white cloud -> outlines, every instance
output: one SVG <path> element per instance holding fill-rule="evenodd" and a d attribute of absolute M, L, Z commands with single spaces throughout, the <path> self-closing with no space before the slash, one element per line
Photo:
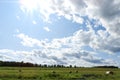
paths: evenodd
<path fill-rule="evenodd" d="M 86 0 L 87 2 L 86 3 L 88 6 L 86 10 L 87 11 L 87 15 L 90 16 L 92 17 L 90 18 L 95 18 L 100 20 L 104 26 L 111 34 L 111 35 L 115 34 L 115 35 L 119 36 L 120 32 L 119 34 L 120 30 L 119 32 L 120 28 L 119 30 L 120 18 L 119 20 L 120 12 L 120 4 L 119 6 L 120 2 L 119 0 L 111 0 L 113 1 L 105 0 L 104 1 L 98 0 L 90 0 L 92 1 Z M 94 7 L 89 7 L 89 6 L 93 6 Z M 102 4 L 99 4 L 100 3 Z"/>
<path fill-rule="evenodd" d="M 37 23 L 34 19 L 32 22 L 33 24 L 37 24 Z"/>
<path fill-rule="evenodd" d="M 64 16 L 66 19 L 71 20 L 77 23 L 81 23 L 80 24 L 84 22 L 84 18 L 82 18 L 82 16 L 84 17 L 88 16 L 90 20 L 93 19 L 97 20 L 99 22 L 97 22 L 98 24 L 94 26 L 93 26 L 92 25 L 88 28 L 91 29 L 88 33 L 87 31 L 79 33 L 79 38 L 77 37 L 72 37 L 74 41 L 75 39 L 77 43 L 78 42 L 82 44 L 79 45 L 85 44 L 85 43 L 89 45 L 89 43 L 91 47 L 95 49 L 99 49 L 100 50 L 114 53 L 115 52 L 119 52 L 120 47 L 119 46 L 120 40 L 119 36 L 120 32 L 120 26 L 119 28 L 120 21 L 120 17 L 119 19 L 120 13 L 120 1 L 118 0 L 111 0 L 113 1 L 105 0 L 104 1 L 98 0 L 59 0 L 61 1 L 56 0 L 52 0 L 51 3 L 50 5 L 49 3 L 49 8 L 47 9 L 46 7 L 45 11 L 48 12 L 44 15 L 48 14 L 49 15 L 48 17 L 52 14 L 57 14 L 59 16 Z M 101 36 L 95 35 L 94 30 L 93 31 L 92 28 L 93 27 L 98 27 L 100 22 L 102 26 L 105 27 L 106 31 L 98 31 L 98 34 Z M 112 43 L 112 46 L 109 45 Z M 88 20 L 87 20 L 88 22 L 90 21 Z M 92 31 L 92 32 L 93 33 L 89 32 Z M 77 36 L 77 35 L 78 34 L 74 35 Z M 45 14 L 44 10 L 43 11 Z M 74 45 L 76 44 L 71 44 Z M 102 32 L 104 33 L 101 33 Z M 88 37 L 85 37 L 86 36 Z"/>
<path fill-rule="evenodd" d="M 29 36 L 22 33 L 18 34 L 17 37 L 21 39 L 21 44 L 24 46 L 33 47 L 37 46 L 45 48 L 56 48 L 54 49 L 58 48 L 58 49 L 66 46 L 67 47 L 72 47 L 72 48 L 76 47 L 76 48 L 84 46 L 89 45 L 91 40 L 92 40 L 93 33 L 89 31 L 86 31 L 86 32 L 82 30 L 80 30 L 78 31 L 73 34 L 73 36 L 71 36 L 63 38 L 57 39 L 53 39 L 52 41 L 48 42 L 46 41 L 48 40 L 39 40 L 29 37 Z M 87 36 L 89 37 L 86 37 Z"/>
<path fill-rule="evenodd" d="M 48 1 L 50 0 L 44 1 L 45 0 L 41 0 L 37 2 L 38 12 L 42 15 L 43 19 L 44 20 L 49 22 L 50 20 L 50 15 L 55 14 L 57 14 L 59 18 L 59 16 L 64 16 L 66 19 L 71 20 L 75 22 L 80 23 L 80 24 L 84 22 L 84 19 L 81 17 L 87 16 L 92 19 L 94 19 L 99 20 L 102 24 L 107 30 L 112 35 L 119 36 L 120 32 L 120 27 L 119 29 L 120 21 L 119 17 L 120 15 L 120 0 L 111 0 L 113 1 L 105 0 L 104 1 L 98 0 L 54 0 Z M 24 9 L 23 7 L 22 9 Z"/>
<path fill-rule="evenodd" d="M 47 27 L 44 27 L 43 29 L 48 32 L 52 31 Z"/>
<path fill-rule="evenodd" d="M 39 46 L 44 47 L 45 44 L 46 46 L 46 42 L 43 40 L 40 41 L 36 39 L 29 37 L 29 36 L 22 33 L 21 33 L 16 36 L 22 40 L 21 43 L 22 45 L 30 47 Z"/>
<path fill-rule="evenodd" d="M 31 52 L 23 51 L 17 51 L 6 49 L 1 49 L 0 52 L 0 58 L 1 56 L 0 60 L 7 61 L 24 61 L 24 60 L 27 56 L 33 54 Z"/>
<path fill-rule="evenodd" d="M 32 53 L 37 53 L 36 56 L 44 58 L 43 61 L 44 62 L 49 62 L 49 60 L 44 61 L 46 59 L 50 59 L 51 61 L 51 63 L 65 63 L 63 64 L 70 63 L 76 64 L 78 63 L 82 65 L 106 64 L 114 64 L 114 61 L 108 62 L 111 61 L 107 59 L 105 60 L 101 58 L 96 57 L 86 50 L 81 51 L 83 46 L 88 46 L 92 48 L 94 49 L 92 50 L 110 53 L 116 53 L 120 52 L 120 17 L 119 19 L 120 13 L 120 0 L 102 0 L 104 1 L 98 0 L 50 0 L 52 1 L 46 0 L 48 1 L 40 0 L 42 1 L 38 2 L 39 10 L 38 10 L 43 17 L 43 20 L 48 21 L 50 21 L 50 15 L 55 14 L 59 17 L 63 16 L 64 17 L 67 19 L 77 23 L 81 24 L 85 22 L 86 23 L 85 26 L 86 27 L 89 29 L 85 31 L 81 30 L 76 31 L 74 34 L 68 37 L 57 39 L 53 39 L 52 41 L 48 42 L 44 40 L 38 40 L 30 37 L 24 34 L 20 34 L 16 36 L 22 40 L 21 42 L 23 46 L 34 47 L 36 46 L 41 47 L 44 49 L 42 50 L 38 50 L 35 52 Z M 101 25 L 106 29 L 104 30 L 99 30 L 95 32 L 96 31 L 92 28 L 94 27 L 97 27 Z M 94 19 L 96 22 L 96 24 L 94 25 L 90 23 L 91 22 L 89 21 Z M 45 30 L 48 32 L 52 31 L 48 28 L 50 27 L 44 27 L 44 31 Z M 59 53 L 60 57 L 57 56 Z M 86 57 L 83 56 L 86 54 Z M 83 64 L 80 63 L 83 62 Z M 88 18 L 83 18 L 86 17 Z M 87 55 L 86 53 L 87 51 Z"/>
<path fill-rule="evenodd" d="M 84 21 L 84 19 L 79 16 L 77 16 L 73 15 L 73 20 L 74 22 L 82 24 Z"/>
<path fill-rule="evenodd" d="M 106 45 L 102 40 L 100 43 L 103 43 L 99 45 L 99 41 L 104 39 L 104 37 L 100 39 L 101 38 L 96 38 L 100 35 L 93 36 L 94 35 L 95 35 L 94 33 L 90 31 L 86 31 L 86 32 L 81 30 L 74 33 L 74 35 L 69 37 L 58 39 L 54 39 L 50 42 L 44 41 L 44 44 L 42 40 L 38 40 L 33 38 L 31 38 L 24 34 L 20 34 L 19 33 L 18 38 L 22 39 L 21 43 L 25 46 L 31 47 L 31 46 L 35 48 L 36 46 L 41 47 L 43 48 L 41 49 L 34 50 L 32 51 L 32 55 L 28 56 L 26 60 L 28 61 L 32 59 L 32 60 L 36 62 L 37 60 L 35 59 L 39 58 L 38 59 L 42 58 L 42 63 L 41 61 L 37 63 L 41 63 L 58 64 L 63 64 L 67 65 L 71 64 L 81 66 L 88 66 L 105 65 L 117 65 L 116 63 L 112 63 L 115 61 L 109 62 L 108 63 L 108 59 L 104 59 L 96 57 L 94 54 L 94 52 L 90 52 L 90 50 L 88 53 L 87 49 L 83 50 L 82 47 L 85 46 L 89 45 L 93 48 L 96 49 L 100 49 L 104 51 L 105 48 L 107 52 L 108 51 L 113 50 L 112 51 L 116 50 L 116 48 L 112 50 L 112 49 L 108 49 L 111 47 L 106 47 L 110 45 Z M 87 36 L 89 37 L 84 37 Z M 80 63 L 82 62 L 83 64 Z M 99 34 L 101 35 L 103 34 Z"/>
<path fill-rule="evenodd" d="M 4 61 L 18 61 L 31 62 L 41 64 L 49 64 L 47 65 L 56 64 L 71 65 L 83 66 L 87 67 L 99 65 L 115 65 L 115 66 L 118 64 L 114 63 L 114 61 L 110 59 L 103 59 L 96 57 L 92 54 L 91 53 L 91 52 L 80 51 L 79 53 L 76 53 L 76 51 L 68 52 L 64 51 L 67 49 L 64 50 L 60 49 L 62 50 L 48 49 L 41 49 L 41 50 L 39 49 L 33 50 L 29 52 L 25 51 L 15 51 L 11 50 L 5 49 L 4 50 L 0 50 L 0 59 L 2 59 Z"/>

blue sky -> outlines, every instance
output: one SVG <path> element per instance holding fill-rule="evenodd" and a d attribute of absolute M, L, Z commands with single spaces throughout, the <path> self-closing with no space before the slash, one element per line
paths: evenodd
<path fill-rule="evenodd" d="M 31 62 L 41 64 L 62 64 L 67 65 L 88 66 L 86 67 L 101 65 L 112 65 L 119 66 L 120 68 L 120 35 L 119 37 L 120 31 L 120 26 L 119 28 L 120 21 L 119 17 L 120 15 L 119 11 L 120 11 L 119 7 L 120 1 L 118 0 L 113 0 L 110 2 L 109 0 L 105 0 L 99 4 L 100 0 L 90 0 L 92 1 L 86 0 L 50 0 L 52 1 L 46 0 L 0 0 L 0 38 L 1 36 L 0 43 L 0 60 L 7 61 L 18 61 Z"/>

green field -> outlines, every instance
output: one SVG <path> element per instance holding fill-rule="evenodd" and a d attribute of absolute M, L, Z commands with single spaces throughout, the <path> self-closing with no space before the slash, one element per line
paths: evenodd
<path fill-rule="evenodd" d="M 0 67 L 0 80 L 120 80 L 120 69 L 116 69 L 104 68 L 47 68 L 31 67 L 20 67 L 22 68 L 18 67 Z M 108 70 L 110 70 L 114 72 L 114 74 L 112 75 L 105 75 L 105 72 Z"/>

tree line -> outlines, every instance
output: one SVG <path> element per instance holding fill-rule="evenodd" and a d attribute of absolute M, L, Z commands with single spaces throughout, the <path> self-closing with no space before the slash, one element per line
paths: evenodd
<path fill-rule="evenodd" d="M 63 65 L 58 65 L 60 64 L 56 65 L 52 65 L 42 64 L 35 64 L 28 62 L 22 62 L 24 61 L 20 62 L 8 61 L 0 61 L 0 67 L 67 67 Z M 68 66 L 71 67 L 73 65 Z"/>
<path fill-rule="evenodd" d="M 96 66 L 93 68 L 118 68 L 118 66 Z"/>
<path fill-rule="evenodd" d="M 78 68 L 78 66 L 74 65 L 74 66 L 71 65 L 67 66 L 56 64 L 58 65 L 54 65 L 40 64 L 35 64 L 28 62 L 22 62 L 24 61 L 20 62 L 8 61 L 0 61 L 0 67 L 47 67 L 52 68 L 52 67 L 56 68 L 54 67 L 61 68 L 67 67 L 70 68 Z M 119 68 L 116 66 L 95 66 L 92 68 Z M 81 67 L 81 68 L 85 68 L 83 67 Z M 79 68 L 80 68 L 80 67 L 79 67 Z"/>

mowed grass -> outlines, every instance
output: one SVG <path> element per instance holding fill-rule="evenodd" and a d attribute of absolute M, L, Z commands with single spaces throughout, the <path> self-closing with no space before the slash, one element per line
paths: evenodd
<path fill-rule="evenodd" d="M 0 67 L 0 80 L 120 80 L 120 69 L 104 68 L 48 68 L 32 67 Z M 109 70 L 114 72 L 114 74 L 112 75 L 106 75 L 105 72 Z"/>

